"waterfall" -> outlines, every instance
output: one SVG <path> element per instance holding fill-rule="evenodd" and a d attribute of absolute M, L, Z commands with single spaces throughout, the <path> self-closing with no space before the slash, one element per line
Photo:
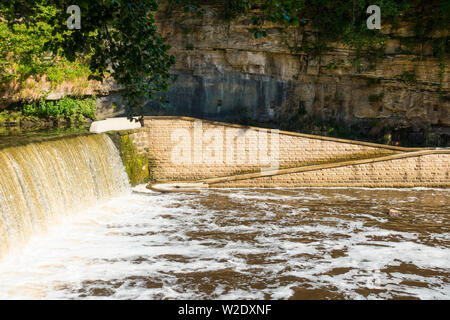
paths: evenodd
<path fill-rule="evenodd" d="M 117 149 L 108 136 L 103 134 L 80 136 L 0 149 L 0 257 L 14 245 L 26 242 L 33 233 L 45 230 L 49 222 L 87 206 L 92 205 L 100 200 L 109 198 L 119 194 L 129 189 L 129 183 Z"/>

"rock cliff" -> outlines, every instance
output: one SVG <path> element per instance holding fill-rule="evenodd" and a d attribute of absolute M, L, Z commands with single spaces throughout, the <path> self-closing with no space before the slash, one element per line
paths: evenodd
<path fill-rule="evenodd" d="M 174 113 L 220 119 L 237 119 L 245 117 L 256 121 L 284 121 L 300 114 L 324 120 L 335 120 L 349 125 L 356 124 L 363 128 L 367 134 L 378 134 L 386 127 L 405 131 L 411 140 L 432 140 L 433 144 L 443 145 L 448 138 L 450 121 L 448 113 L 450 106 L 448 57 L 443 68 L 438 58 L 433 57 L 432 47 L 409 46 L 407 40 L 414 37 L 411 26 L 401 25 L 395 29 L 383 24 L 382 32 L 390 34 L 383 59 L 374 65 L 364 61 L 356 65 L 354 51 L 338 43 L 328 44 L 332 48 L 323 55 L 314 57 L 292 49 L 300 46 L 305 35 L 314 31 L 307 28 L 292 28 L 285 30 L 276 25 L 265 25 L 267 37 L 257 39 L 248 31 L 250 22 L 244 17 L 228 22 L 219 18 L 219 13 L 211 6 L 203 16 L 187 15 L 181 12 L 168 14 L 161 12 L 158 17 L 160 31 L 171 46 L 177 61 L 174 71 L 179 77 L 167 94 Z M 431 37 L 440 37 L 444 34 L 436 34 Z"/>

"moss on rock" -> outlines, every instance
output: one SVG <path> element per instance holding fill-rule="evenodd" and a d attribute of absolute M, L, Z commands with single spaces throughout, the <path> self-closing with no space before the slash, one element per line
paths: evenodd
<path fill-rule="evenodd" d="M 136 185 L 146 183 L 149 181 L 149 166 L 148 155 L 144 153 L 140 153 L 137 149 L 129 135 L 120 135 L 120 144 L 123 162 L 130 181 L 131 185 Z"/>

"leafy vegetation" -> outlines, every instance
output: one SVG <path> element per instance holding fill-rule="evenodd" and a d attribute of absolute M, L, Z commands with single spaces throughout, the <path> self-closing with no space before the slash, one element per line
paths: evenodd
<path fill-rule="evenodd" d="M 383 92 L 379 94 L 374 94 L 368 95 L 370 96 L 368 98 L 369 102 L 375 103 L 373 102 L 378 102 L 382 101 L 383 97 L 384 97 L 384 93 Z"/>
<path fill-rule="evenodd" d="M 44 48 L 46 42 L 55 40 L 53 34 L 54 28 L 49 22 L 59 11 L 52 7 L 48 7 L 38 6 L 30 17 L 32 24 L 20 23 L 11 23 L 11 21 L 0 19 L 0 81 L 5 82 L 13 79 L 24 80 L 31 75 L 35 76 L 44 74 L 52 65 L 51 58 Z M 4 3 L 0 7 L 0 16 L 5 16 L 6 11 Z"/>
<path fill-rule="evenodd" d="M 100 80 L 110 73 L 118 83 L 124 87 L 123 95 L 128 102 L 130 109 L 130 116 L 141 115 L 144 99 L 158 100 L 158 92 L 167 90 L 170 82 L 175 77 L 169 73 L 169 68 L 174 64 L 175 58 L 167 53 L 169 48 L 158 33 L 153 14 L 158 9 L 158 2 L 154 0 L 112 0 L 100 1 L 78 0 L 76 4 L 81 8 L 82 16 L 81 29 L 68 30 L 66 23 L 69 16 L 65 10 L 73 3 L 67 0 L 0 0 L 0 80 L 4 82 L 14 79 L 25 80 L 29 76 L 47 74 L 53 82 L 58 83 L 64 79 L 88 72 L 86 67 L 73 64 L 78 61 L 88 64 L 89 74 L 91 78 Z"/>
<path fill-rule="evenodd" d="M 5 110 L 0 112 L 0 127 L 2 124 L 9 123 L 19 123 L 21 119 L 21 113 L 16 111 L 10 112 L 12 111 L 5 111 Z"/>
<path fill-rule="evenodd" d="M 57 120 L 73 121 L 84 122 L 85 118 L 92 120 L 95 120 L 95 99 L 91 98 L 83 99 L 82 100 L 67 97 L 56 101 L 46 101 L 41 99 L 39 103 L 34 102 L 34 103 L 24 105 L 21 111 L 22 115 L 26 117 L 29 116 Z"/>
<path fill-rule="evenodd" d="M 45 74 L 50 81 L 54 86 L 60 84 L 64 81 L 73 81 L 79 78 L 88 78 L 92 74 L 87 64 L 77 61 L 71 62 L 66 59 L 62 59 L 59 61 L 55 61 L 51 67 L 46 70 Z"/>
<path fill-rule="evenodd" d="M 398 79 L 402 81 L 407 84 L 412 85 L 416 84 L 417 83 L 417 79 L 415 73 L 413 72 L 404 71 L 403 73 L 398 76 Z"/>
<path fill-rule="evenodd" d="M 95 98 L 77 99 L 66 97 L 56 101 L 46 101 L 42 99 L 38 102 L 29 103 L 9 110 L 5 110 L 0 113 L 0 123 L 19 123 L 24 120 L 35 120 L 42 119 L 50 121 L 60 121 L 70 123 L 84 123 L 89 120 L 96 120 L 95 112 L 96 108 L 95 103 Z"/>

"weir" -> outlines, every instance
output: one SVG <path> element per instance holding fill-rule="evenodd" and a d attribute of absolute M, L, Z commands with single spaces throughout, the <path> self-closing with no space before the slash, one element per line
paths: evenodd
<path fill-rule="evenodd" d="M 44 231 L 51 221 L 97 202 L 117 195 L 129 189 L 129 183 L 118 151 L 108 136 L 101 134 L 79 136 L 7 148 L 0 150 L 0 257 L 16 244 L 24 243 L 35 232 Z"/>

